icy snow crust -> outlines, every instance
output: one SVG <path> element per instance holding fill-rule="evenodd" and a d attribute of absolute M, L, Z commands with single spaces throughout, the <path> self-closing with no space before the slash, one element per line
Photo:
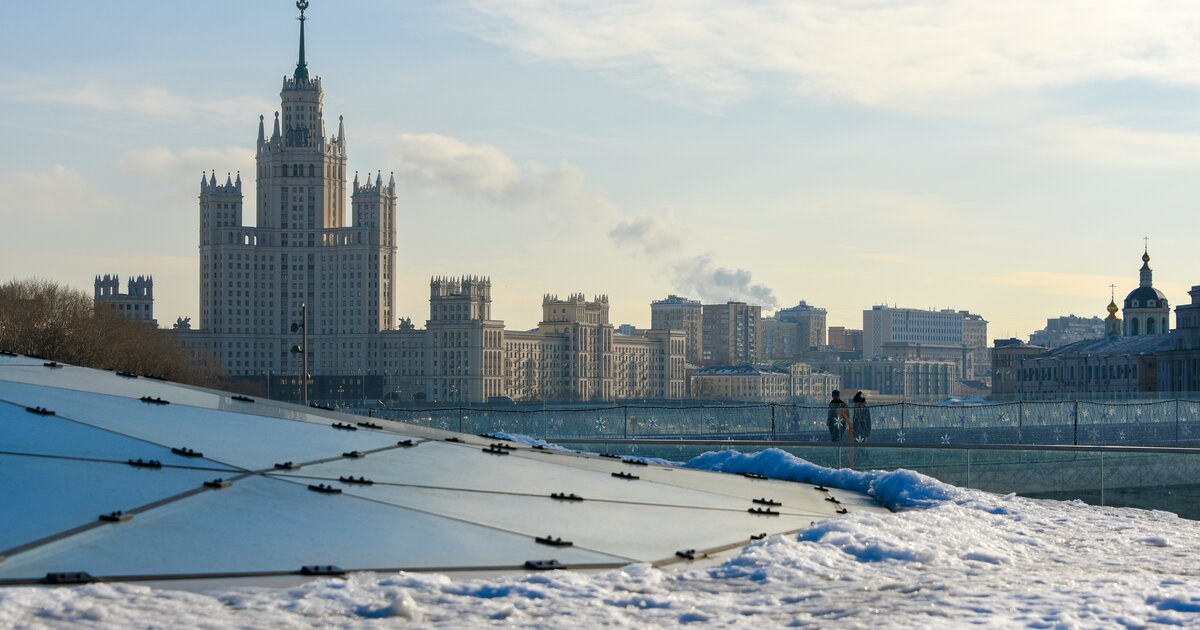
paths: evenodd
<path fill-rule="evenodd" d="M 749 545 L 731 560 L 706 570 L 660 570 L 641 563 L 595 575 L 560 571 L 494 579 L 456 580 L 433 574 L 353 575 L 345 580 L 323 580 L 288 589 L 241 589 L 199 594 L 122 584 L 98 584 L 72 588 L 13 588 L 0 591 L 0 627 L 215 627 L 272 628 L 409 626 L 454 628 L 496 625 L 518 627 L 678 626 L 696 623 L 728 627 L 833 626 L 841 628 L 912 628 L 981 625 L 993 627 L 1097 627 L 1200 624 L 1200 571 L 1193 555 L 1200 546 L 1200 524 L 1165 513 L 995 495 L 953 487 L 908 470 L 860 472 L 822 468 L 775 449 L 747 455 L 733 451 L 704 454 L 686 463 L 689 468 L 743 472 L 868 492 L 899 512 L 892 514 L 859 512 L 817 524 L 795 536 L 771 538 Z"/>

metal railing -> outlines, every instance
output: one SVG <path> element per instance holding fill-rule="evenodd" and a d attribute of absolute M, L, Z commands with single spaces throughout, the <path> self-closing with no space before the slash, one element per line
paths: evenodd
<path fill-rule="evenodd" d="M 1022 444 L 1049 445 L 1130 445 L 1179 446 L 1200 445 L 1200 400 L 1176 399 L 1144 402 L 1030 401 L 964 406 L 946 406 L 905 402 L 865 407 L 869 422 L 861 409 L 850 408 L 856 441 L 868 443 L 955 445 Z M 732 439 L 773 441 L 830 442 L 827 405 L 757 404 L 710 406 L 613 405 L 582 408 L 515 409 L 480 406 L 411 409 L 376 407 L 349 407 L 347 411 L 436 428 L 477 434 L 499 432 L 524 434 L 548 440 L 627 438 L 672 439 Z"/>

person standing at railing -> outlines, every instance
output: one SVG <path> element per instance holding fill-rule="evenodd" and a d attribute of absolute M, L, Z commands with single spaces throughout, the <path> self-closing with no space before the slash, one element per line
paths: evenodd
<path fill-rule="evenodd" d="M 827 425 L 830 432 L 832 442 L 839 442 L 846 432 L 850 422 L 849 409 L 847 403 L 840 399 L 840 390 L 833 390 L 831 394 L 832 398 L 828 406 L 827 419 Z"/>
<path fill-rule="evenodd" d="M 862 441 L 866 441 L 869 437 L 871 430 L 871 412 L 867 405 L 867 401 L 862 391 L 858 391 L 852 399 L 853 405 L 853 423 L 854 433 L 853 438 Z"/>

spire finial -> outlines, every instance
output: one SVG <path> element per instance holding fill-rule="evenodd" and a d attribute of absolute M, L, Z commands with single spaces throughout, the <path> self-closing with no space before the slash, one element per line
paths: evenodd
<path fill-rule="evenodd" d="M 306 19 L 304 12 L 309 6 L 308 0 L 297 0 L 296 5 L 300 12 L 300 16 L 297 18 L 300 22 L 300 29 L 299 52 L 298 62 L 294 74 L 294 80 L 298 82 L 307 81 L 309 77 L 305 57 L 304 26 Z"/>

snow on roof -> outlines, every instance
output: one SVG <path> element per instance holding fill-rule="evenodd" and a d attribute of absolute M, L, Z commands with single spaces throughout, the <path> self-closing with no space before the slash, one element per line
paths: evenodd
<path fill-rule="evenodd" d="M 626 459 L 572 453 L 200 389 L 132 375 L 58 365 L 23 357 L 0 356 L 0 489 L 6 517 L 0 520 L 0 585 L 93 579 L 227 579 L 250 576 L 318 575 L 360 570 L 519 571 L 559 567 L 592 568 L 617 567 L 634 562 L 672 563 L 678 550 L 717 550 L 750 542 L 751 536 L 796 531 L 842 510 L 883 510 L 867 495 L 834 489 L 842 503 L 827 502 L 828 492 L 796 483 L 685 469 Z"/>

